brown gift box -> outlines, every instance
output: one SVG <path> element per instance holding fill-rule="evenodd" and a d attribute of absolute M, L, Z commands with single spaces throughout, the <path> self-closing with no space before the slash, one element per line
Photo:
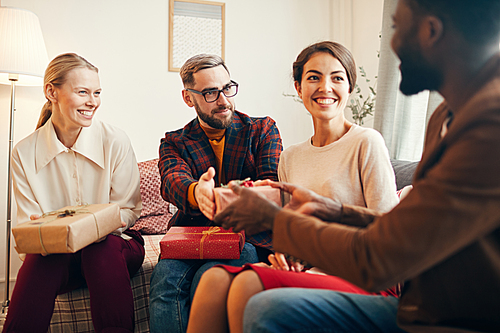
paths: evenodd
<path fill-rule="evenodd" d="M 231 190 L 232 189 L 219 187 L 214 189 L 215 202 L 216 206 L 216 215 L 223 210 L 234 201 L 239 197 Z M 274 188 L 270 186 L 257 186 L 253 187 L 248 187 L 248 189 L 262 193 L 268 200 L 275 202 L 278 206 L 282 207 L 281 197 L 279 188 Z"/>
<path fill-rule="evenodd" d="M 109 204 L 98 204 L 74 206 L 67 206 L 57 211 L 46 213 L 42 218 L 17 225 L 12 230 L 16 243 L 16 249 L 18 253 L 35 253 L 39 254 L 60 253 L 73 253 L 96 241 L 122 226 L 121 224 L 120 207 L 115 203 Z"/>

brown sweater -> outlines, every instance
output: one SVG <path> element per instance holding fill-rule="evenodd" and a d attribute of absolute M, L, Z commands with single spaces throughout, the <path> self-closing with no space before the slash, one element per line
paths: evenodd
<path fill-rule="evenodd" d="M 364 229 L 335 223 L 326 224 L 315 218 L 283 210 L 276 217 L 274 227 L 274 246 L 277 251 L 288 253 L 371 291 L 381 290 L 401 281 L 406 281 L 398 308 L 398 323 L 402 328 L 411 332 L 458 332 L 464 329 L 479 331 L 500 332 L 500 56 L 496 56 L 470 84 L 469 93 L 465 94 L 460 110 L 449 110 L 446 102 L 440 105 L 429 122 L 424 151 L 413 182 L 414 188 L 404 200 L 390 212 L 380 217 L 367 209 L 344 205 L 341 223 L 353 225 L 368 225 Z M 445 120 L 452 113 L 453 119 L 444 138 L 440 134 Z"/>

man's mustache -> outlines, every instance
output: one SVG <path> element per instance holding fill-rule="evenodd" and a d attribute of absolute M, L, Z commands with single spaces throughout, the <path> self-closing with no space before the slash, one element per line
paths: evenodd
<path fill-rule="evenodd" d="M 222 111 L 228 109 L 232 111 L 233 111 L 233 108 L 231 104 L 227 104 L 227 105 L 218 106 L 218 107 L 213 109 L 212 112 L 213 113 L 217 113 L 215 112 Z"/>

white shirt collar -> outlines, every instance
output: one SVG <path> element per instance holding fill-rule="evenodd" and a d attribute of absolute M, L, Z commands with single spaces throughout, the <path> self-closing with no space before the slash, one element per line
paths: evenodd
<path fill-rule="evenodd" d="M 46 124 L 39 129 L 38 138 L 36 142 L 35 155 L 35 159 L 36 171 L 37 173 L 58 155 L 61 153 L 66 152 L 70 149 L 92 161 L 104 170 L 104 154 L 102 136 L 100 129 L 101 123 L 96 119 L 94 119 L 91 126 L 82 128 L 82 129 L 73 147 L 67 148 L 61 143 L 57 137 L 54 127 L 50 118 L 49 119 Z"/>

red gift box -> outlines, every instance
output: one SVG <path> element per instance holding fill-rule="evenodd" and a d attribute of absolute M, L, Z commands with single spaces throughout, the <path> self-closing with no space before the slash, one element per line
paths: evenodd
<path fill-rule="evenodd" d="M 245 242 L 244 232 L 234 233 L 231 229 L 227 230 L 219 227 L 210 227 L 172 227 L 162 239 L 160 243 L 161 259 L 239 259 Z"/>
<path fill-rule="evenodd" d="M 216 215 L 222 211 L 229 205 L 239 197 L 232 190 L 228 188 L 219 187 L 214 189 L 214 193 L 216 208 Z M 269 200 L 275 202 L 278 206 L 282 206 L 280 190 L 279 188 L 274 188 L 270 186 L 256 186 L 247 188 L 253 191 L 256 191 L 262 194 Z"/>

